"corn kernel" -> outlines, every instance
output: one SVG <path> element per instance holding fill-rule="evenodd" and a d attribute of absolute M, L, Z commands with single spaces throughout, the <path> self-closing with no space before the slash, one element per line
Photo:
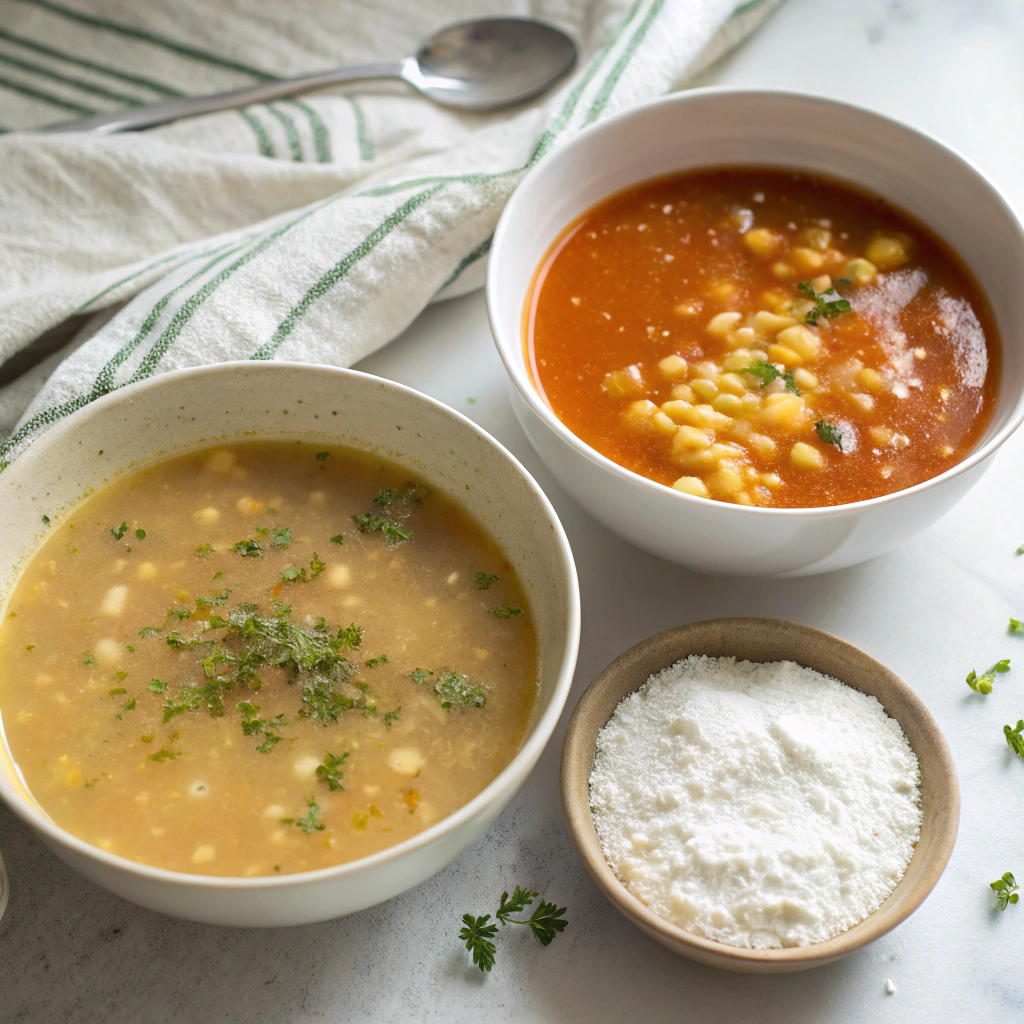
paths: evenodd
<path fill-rule="evenodd" d="M 798 367 L 804 362 L 801 356 L 790 348 L 786 346 L 778 344 L 772 344 L 768 350 L 768 357 L 774 363 L 780 363 L 787 367 Z"/>
<path fill-rule="evenodd" d="M 801 233 L 801 237 L 807 244 L 811 248 L 820 252 L 825 252 L 829 247 L 832 236 L 832 232 L 826 228 L 818 226 L 811 226 L 804 229 Z"/>
<path fill-rule="evenodd" d="M 751 318 L 751 327 L 757 332 L 763 334 L 774 335 L 782 330 L 798 324 L 794 318 L 787 316 L 783 316 L 764 310 L 760 310 Z"/>
<path fill-rule="evenodd" d="M 771 269 L 774 276 L 781 280 L 786 280 L 790 279 L 796 275 L 796 270 L 788 263 L 784 261 L 778 261 L 772 264 Z"/>
<path fill-rule="evenodd" d="M 759 420 L 764 425 L 789 429 L 794 429 L 800 425 L 804 419 L 806 408 L 804 401 L 800 396 L 785 392 L 771 395 L 764 400 L 764 404 L 759 414 Z"/>
<path fill-rule="evenodd" d="M 821 343 L 817 335 L 805 326 L 799 324 L 780 331 L 776 337 L 777 343 L 794 351 L 805 360 L 810 361 L 814 359 L 819 355 Z"/>
<path fill-rule="evenodd" d="M 743 405 L 741 399 L 734 394 L 726 393 L 721 393 L 712 401 L 712 407 L 717 411 L 731 417 L 739 415 L 743 409 Z"/>
<path fill-rule="evenodd" d="M 711 447 L 712 439 L 708 432 L 689 425 L 678 426 L 673 440 L 672 453 L 676 455 Z"/>
<path fill-rule="evenodd" d="M 649 419 L 659 409 L 655 403 L 647 399 L 643 399 L 633 402 L 628 406 L 623 414 L 624 421 L 635 427 L 646 427 Z"/>
<path fill-rule="evenodd" d="M 951 456 L 954 452 L 953 447 L 947 444 L 943 444 L 939 450 L 941 455 L 945 457 Z"/>
<path fill-rule="evenodd" d="M 622 398 L 642 394 L 644 389 L 643 379 L 639 369 L 635 364 L 620 370 L 613 371 L 606 375 L 602 385 L 607 394 L 613 398 Z"/>
<path fill-rule="evenodd" d="M 821 253 L 813 249 L 805 247 L 798 247 L 791 252 L 790 257 L 791 260 L 799 270 L 808 273 L 819 271 L 824 265 L 824 258 Z"/>
<path fill-rule="evenodd" d="M 938 389 L 938 396 L 940 401 L 944 403 L 949 399 L 951 392 L 949 388 L 945 386 L 940 386 Z"/>
<path fill-rule="evenodd" d="M 690 423 L 694 418 L 692 404 L 683 400 L 677 399 L 673 399 L 662 404 L 661 408 L 661 412 L 673 421 L 678 424 Z"/>
<path fill-rule="evenodd" d="M 720 370 L 717 364 L 709 360 L 705 360 L 695 364 L 694 368 L 694 374 L 696 377 L 703 378 L 714 381 L 718 377 Z"/>
<path fill-rule="evenodd" d="M 711 402 L 719 393 L 717 386 L 713 381 L 703 378 L 695 378 L 689 382 L 691 389 L 698 398 L 706 402 Z"/>
<path fill-rule="evenodd" d="M 819 470 L 825 467 L 825 459 L 823 454 L 817 449 L 803 442 L 796 442 L 791 449 L 790 458 L 793 465 L 800 469 L 813 470 Z"/>
<path fill-rule="evenodd" d="M 727 373 L 743 370 L 753 361 L 750 350 L 743 348 L 739 348 L 725 356 L 722 363 L 723 370 Z"/>
<path fill-rule="evenodd" d="M 866 258 L 880 270 L 885 271 L 894 269 L 907 261 L 908 255 L 905 243 L 897 238 L 886 236 L 877 236 L 869 244 L 865 253 Z"/>
<path fill-rule="evenodd" d="M 849 401 L 863 411 L 868 412 L 874 408 L 875 400 L 871 395 L 864 393 L 857 392 L 849 394 Z"/>
<path fill-rule="evenodd" d="M 817 377 L 809 371 L 803 368 L 798 368 L 793 371 L 793 377 L 794 381 L 800 390 L 805 391 L 812 390 L 818 386 L 819 382 Z"/>
<path fill-rule="evenodd" d="M 884 385 L 881 376 L 873 369 L 869 367 L 864 367 L 858 371 L 856 378 L 858 384 L 866 390 L 871 392 L 878 393 L 884 389 Z"/>
<path fill-rule="evenodd" d="M 707 487 L 699 477 L 691 476 L 682 476 L 673 483 L 672 487 L 677 490 L 694 496 L 707 497 L 708 493 Z"/>
<path fill-rule="evenodd" d="M 677 379 L 685 376 L 688 369 L 688 365 L 685 359 L 677 354 L 673 354 L 666 357 L 659 361 L 657 365 L 660 372 L 666 377 L 670 379 Z"/>
<path fill-rule="evenodd" d="M 782 481 L 779 475 L 773 472 L 764 472 L 759 475 L 759 480 L 762 485 L 773 489 L 781 486 Z"/>
<path fill-rule="evenodd" d="M 735 329 L 741 318 L 741 314 L 737 312 L 722 312 L 713 317 L 706 327 L 708 332 L 714 335 L 724 337 Z"/>
<path fill-rule="evenodd" d="M 733 496 L 733 501 L 738 504 L 749 506 L 754 504 L 754 502 L 750 495 L 747 491 L 740 491 Z"/>
<path fill-rule="evenodd" d="M 711 404 L 701 404 L 694 407 L 694 414 L 697 420 L 697 425 L 707 428 L 714 429 L 726 429 L 731 423 L 731 417 L 718 412 L 712 408 Z"/>
<path fill-rule="evenodd" d="M 707 485 L 711 491 L 729 496 L 737 493 L 743 490 L 743 480 L 737 468 L 730 463 L 723 461 L 716 472 L 708 478 Z"/>
<path fill-rule="evenodd" d="M 717 379 L 716 383 L 720 393 L 741 396 L 746 392 L 747 388 L 742 378 L 735 373 L 724 373 Z"/>
<path fill-rule="evenodd" d="M 876 426 L 870 428 L 869 434 L 874 445 L 880 448 L 884 447 L 889 443 L 893 436 L 893 432 L 889 429 L 884 427 Z"/>
<path fill-rule="evenodd" d="M 759 454 L 763 456 L 768 456 L 774 453 L 776 449 L 776 442 L 770 437 L 763 434 L 755 433 L 749 435 L 746 439 L 746 443 Z"/>
<path fill-rule="evenodd" d="M 751 252 L 762 258 L 768 259 L 780 252 L 785 247 L 785 238 L 779 234 L 766 228 L 752 228 L 743 234 L 743 239 Z"/>
<path fill-rule="evenodd" d="M 696 400 L 692 389 L 686 384 L 678 384 L 673 387 L 671 391 L 672 398 L 693 404 Z"/>
<path fill-rule="evenodd" d="M 739 290 L 738 286 L 733 282 L 719 282 L 712 284 L 709 290 L 712 296 L 722 301 L 732 298 Z"/>
<path fill-rule="evenodd" d="M 871 284 L 877 276 L 877 267 L 868 260 L 861 258 L 855 258 L 847 263 L 844 272 L 844 276 L 852 281 L 856 286 L 865 286 Z"/>
<path fill-rule="evenodd" d="M 779 307 L 789 302 L 789 297 L 783 290 L 777 289 L 768 289 L 762 293 L 761 298 L 766 308 L 771 310 L 777 313 Z"/>
<path fill-rule="evenodd" d="M 832 278 L 827 274 L 823 274 L 811 280 L 811 284 L 815 291 L 819 293 L 823 293 L 829 290 L 832 286 Z"/>
<path fill-rule="evenodd" d="M 733 348 L 749 346 L 756 341 L 756 333 L 749 327 L 744 327 L 731 332 L 726 338 L 726 342 Z"/>
<path fill-rule="evenodd" d="M 650 428 L 656 432 L 667 436 L 674 435 L 676 428 L 676 423 L 662 411 L 656 411 L 650 418 L 648 422 Z"/>

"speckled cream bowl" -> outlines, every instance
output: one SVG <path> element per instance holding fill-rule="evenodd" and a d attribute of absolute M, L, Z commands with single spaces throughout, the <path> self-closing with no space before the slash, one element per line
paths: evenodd
<path fill-rule="evenodd" d="M 659 633 L 627 650 L 594 679 L 576 706 L 564 737 L 560 770 L 562 803 L 568 831 L 591 877 L 613 905 L 634 924 L 673 952 L 708 965 L 744 973 L 786 973 L 825 965 L 864 947 L 898 925 L 917 909 L 937 883 L 951 855 L 959 826 L 960 800 L 957 773 L 950 749 L 928 708 L 907 683 L 861 649 L 823 630 L 784 620 L 761 618 L 728 618 L 692 623 Z M 808 945 L 765 949 L 738 948 L 687 931 L 657 915 L 627 889 L 604 857 L 590 808 L 589 780 L 594 766 L 598 735 L 621 701 L 644 684 L 650 676 L 691 655 L 730 657 L 760 663 L 790 660 L 834 678 L 877 699 L 889 716 L 898 722 L 917 757 L 920 768 L 922 822 L 919 839 L 905 873 L 886 900 L 864 920 L 829 940 Z"/>
<path fill-rule="evenodd" d="M 578 586 L 571 552 L 555 512 L 533 479 L 503 447 L 462 415 L 407 387 L 355 371 L 301 364 L 244 362 L 167 373 L 103 397 L 49 430 L 3 472 L 0 495 L 0 600 L 5 606 L 24 566 L 41 541 L 42 515 L 58 520 L 87 495 L 132 468 L 192 448 L 236 440 L 301 439 L 367 450 L 411 470 L 451 495 L 487 529 L 516 567 L 538 629 L 539 693 L 530 728 L 518 754 L 490 785 L 458 811 L 416 836 L 364 859 L 317 871 L 264 878 L 227 878 L 178 873 L 143 865 L 100 850 L 57 827 L 27 792 L 5 742 L 0 747 L 0 797 L 57 855 L 92 881 L 140 905 L 178 917 L 233 926 L 275 926 L 308 923 L 345 915 L 383 901 L 433 876 L 485 833 L 523 783 L 549 740 L 568 696 L 576 659 L 580 626 Z"/>
<path fill-rule="evenodd" d="M 742 575 L 801 575 L 839 569 L 890 551 L 944 515 L 983 475 L 994 453 L 1024 419 L 1024 229 L 1010 204 L 980 170 L 936 139 L 868 110 L 807 94 L 750 89 L 701 89 L 682 92 L 641 106 L 589 128 L 542 161 L 524 178 L 506 207 L 495 234 L 488 267 L 487 298 L 492 333 L 510 378 L 512 403 L 527 436 L 556 478 L 595 518 L 638 547 L 700 571 Z M 695 168 L 730 165 L 780 166 L 827 174 L 856 184 L 910 212 L 946 240 L 970 268 L 989 298 L 1003 343 L 1002 380 L 991 421 L 969 456 L 943 473 L 910 488 L 867 500 L 823 508 L 787 509 L 748 507 L 684 494 L 621 467 L 580 440 L 555 415 L 531 382 L 524 351 L 525 307 L 536 270 L 559 233 L 577 217 L 608 196 L 641 181 Z"/>

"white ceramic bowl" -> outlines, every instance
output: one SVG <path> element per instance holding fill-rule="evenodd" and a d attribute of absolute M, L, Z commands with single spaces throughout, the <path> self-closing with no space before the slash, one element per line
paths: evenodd
<path fill-rule="evenodd" d="M 301 364 L 245 362 L 168 373 L 109 394 L 51 429 L 4 471 L 0 498 L 0 600 L 5 606 L 22 569 L 40 543 L 41 516 L 66 510 L 126 469 L 194 447 L 248 439 L 308 439 L 372 452 L 409 469 L 450 494 L 487 529 L 516 567 L 537 626 L 541 687 L 530 729 L 518 754 L 490 785 L 461 809 L 415 837 L 369 857 L 332 868 L 271 878 L 226 878 L 178 873 L 142 865 L 105 852 L 59 829 L 34 802 L 20 778 L 5 742 L 0 747 L 0 797 L 67 863 L 98 884 L 143 906 L 176 916 L 225 925 L 272 926 L 315 922 L 354 912 L 390 898 L 435 874 L 483 835 L 524 782 L 549 739 L 568 696 L 576 660 L 580 626 L 578 586 L 571 551 L 555 512 L 533 479 L 505 449 L 464 416 L 407 387 L 355 371 Z"/>
<path fill-rule="evenodd" d="M 702 89 L 671 95 L 589 128 L 536 166 L 517 188 L 496 229 L 488 270 L 487 297 L 492 333 L 511 380 L 512 405 L 533 446 L 562 485 L 597 519 L 631 542 L 655 554 L 702 571 L 727 574 L 801 575 L 841 568 L 891 550 L 947 512 L 980 479 L 995 452 L 1024 419 L 1024 229 L 1010 204 L 976 167 L 934 138 L 864 109 L 806 94 L 757 90 Z M 726 165 L 778 166 L 828 174 L 855 183 L 912 213 L 946 240 L 972 270 L 991 302 L 1003 343 L 1002 382 L 991 423 L 972 454 L 944 473 L 911 488 L 869 500 L 826 508 L 776 509 L 740 506 L 682 494 L 624 469 L 586 445 L 562 424 L 532 386 L 524 356 L 524 307 L 535 271 L 551 243 L 570 222 L 609 195 L 641 181 L 687 169 Z"/>

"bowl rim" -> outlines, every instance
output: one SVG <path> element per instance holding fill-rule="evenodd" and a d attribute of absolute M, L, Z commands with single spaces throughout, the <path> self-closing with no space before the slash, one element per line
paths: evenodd
<path fill-rule="evenodd" d="M 962 460 L 941 473 L 904 489 L 862 500 L 834 505 L 786 508 L 737 505 L 676 491 L 614 462 L 584 442 L 559 419 L 531 382 L 524 361 L 518 362 L 514 353 L 522 354 L 522 307 L 513 330 L 502 322 L 497 312 L 498 296 L 503 289 L 505 239 L 512 223 L 522 217 L 520 210 L 529 185 L 553 171 L 572 149 L 599 135 L 615 133 L 622 124 L 653 109 L 675 107 L 718 96 L 739 104 L 752 97 L 816 104 L 824 111 L 837 109 L 874 120 L 901 131 L 917 145 L 933 146 L 951 161 L 960 165 L 992 194 L 1024 246 L 1024 224 L 1009 198 L 974 162 L 931 133 L 867 107 L 804 90 L 717 85 L 690 89 L 649 100 L 587 127 L 528 170 L 505 207 L 494 232 L 486 278 L 486 306 L 492 337 L 508 376 L 526 405 L 571 449 L 612 476 L 650 493 L 656 501 L 667 495 L 674 501 L 705 507 L 724 504 L 736 515 L 790 519 L 841 517 L 865 512 L 922 493 L 969 471 L 994 453 L 1024 423 L 1024 378 L 1003 425 Z M 615 189 L 604 197 L 608 198 L 622 189 Z M 653 179 L 641 178 L 633 184 Z M 1005 349 L 1007 339 L 999 339 Z"/>
<path fill-rule="evenodd" d="M 550 523 L 554 550 L 551 565 L 562 573 L 569 596 L 566 639 L 560 651 L 557 677 L 551 696 L 513 758 L 482 791 L 442 820 L 408 839 L 363 858 L 316 870 L 261 877 L 220 876 L 178 872 L 133 861 L 95 847 L 60 827 L 15 792 L 0 773 L 0 798 L 21 820 L 52 841 L 108 868 L 166 885 L 240 891 L 292 888 L 362 874 L 409 855 L 457 830 L 499 797 L 515 776 L 522 773 L 525 765 L 537 760 L 549 742 L 569 696 L 578 655 L 581 621 L 578 577 L 572 552 L 562 524 L 543 490 L 518 459 L 495 438 L 462 413 L 404 384 L 365 372 L 318 363 L 236 360 L 168 371 L 118 389 L 84 406 L 40 436 L 19 460 L 38 446 L 58 443 L 87 418 L 106 415 L 109 409 L 144 398 L 152 402 L 152 392 L 181 377 L 234 374 L 243 368 L 260 373 L 287 370 L 346 377 L 361 382 L 356 386 L 379 386 L 400 392 L 408 403 L 425 403 L 494 449 L 539 502 Z M 17 768 L 0 729 L 0 755 Z M 144 467 L 166 456 L 136 462 L 132 470 Z M 35 551 L 26 558 L 25 565 L 34 557 Z"/>
<path fill-rule="evenodd" d="M 947 866 L 956 841 L 960 812 L 960 793 L 956 769 L 950 748 L 933 716 L 916 692 L 892 670 L 860 648 L 825 630 L 788 620 L 762 617 L 725 617 L 688 623 L 654 634 L 622 653 L 595 677 L 578 701 L 566 729 L 560 764 L 560 785 L 563 813 L 569 835 L 591 878 L 617 910 L 648 934 L 682 955 L 736 969 L 790 970 L 823 965 L 866 946 L 899 925 L 917 909 L 933 889 Z M 595 760 L 597 734 L 608 719 L 599 726 L 590 742 L 589 709 L 611 692 L 621 691 L 620 676 L 649 646 L 668 641 L 676 648 L 685 647 L 690 635 L 706 629 L 731 630 L 737 628 L 779 631 L 821 642 L 866 664 L 892 687 L 905 708 L 904 719 L 914 718 L 934 755 L 928 778 L 943 791 L 945 816 L 934 824 L 937 841 L 929 846 L 924 874 L 911 880 L 910 896 L 895 907 L 886 905 L 905 882 L 911 865 L 880 906 L 860 922 L 830 939 L 808 945 L 762 949 L 735 947 L 689 932 L 653 912 L 626 888 L 612 869 L 600 846 L 589 801 L 589 781 Z M 647 676 L 634 687 L 623 692 L 608 715 L 609 720 L 622 701 L 646 682 Z M 695 651 L 674 655 L 663 669 Z M 910 861 L 922 846 L 925 819 L 922 815 L 922 833 Z M 905 732 L 903 723 L 887 710 Z"/>

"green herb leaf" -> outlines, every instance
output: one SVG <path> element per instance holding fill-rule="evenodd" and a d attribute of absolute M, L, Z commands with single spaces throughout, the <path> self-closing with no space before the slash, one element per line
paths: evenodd
<path fill-rule="evenodd" d="M 128 691 L 123 687 L 118 687 L 110 690 L 108 695 L 113 696 L 125 694 Z"/>
<path fill-rule="evenodd" d="M 1024 634 L 1024 622 L 1011 617 L 1009 620 L 1009 632 L 1014 635 Z"/>
<path fill-rule="evenodd" d="M 151 680 L 147 688 L 149 691 L 157 694 L 162 693 L 166 690 L 168 685 L 166 682 L 154 677 Z"/>
<path fill-rule="evenodd" d="M 497 575 L 491 574 L 481 571 L 475 573 L 473 577 L 477 584 L 478 590 L 486 590 L 501 578 Z"/>
<path fill-rule="evenodd" d="M 282 571 L 280 578 L 282 582 L 289 583 L 306 581 L 306 571 L 304 567 L 291 566 Z"/>
<path fill-rule="evenodd" d="M 214 549 L 212 545 L 208 543 L 204 543 L 195 549 L 194 553 L 196 557 L 204 558 L 214 551 Z"/>
<path fill-rule="evenodd" d="M 367 660 L 363 663 L 370 668 L 375 668 L 382 664 L 387 664 L 389 660 L 387 655 L 381 655 Z"/>
<path fill-rule="evenodd" d="M 400 721 L 400 717 L 401 705 L 392 710 L 385 713 L 382 719 L 385 726 L 390 727 L 393 722 Z"/>
<path fill-rule="evenodd" d="M 113 527 L 109 528 L 109 531 L 116 540 L 121 540 L 127 530 L 127 522 L 123 520 L 119 527 Z"/>
<path fill-rule="evenodd" d="M 181 751 L 173 751 L 163 747 L 158 751 L 147 756 L 147 759 L 158 763 L 162 763 L 168 760 L 172 760 L 181 756 Z"/>
<path fill-rule="evenodd" d="M 131 697 L 122 705 L 122 709 L 126 711 L 130 710 L 134 710 L 136 707 L 136 698 Z"/>
<path fill-rule="evenodd" d="M 409 673 L 410 678 L 412 678 L 414 682 L 421 685 L 429 680 L 433 676 L 433 672 L 423 669 L 418 668 Z"/>
<path fill-rule="evenodd" d="M 466 949 L 471 952 L 473 964 L 478 966 L 481 972 L 490 971 L 495 963 L 496 948 L 492 940 L 498 932 L 498 924 L 487 924 L 490 919 L 489 914 L 478 917 L 474 917 L 468 913 L 463 916 L 464 927 L 459 931 L 459 939 L 465 942 Z"/>
<path fill-rule="evenodd" d="M 1019 720 L 1013 729 L 1008 725 L 1004 725 L 1003 729 L 1006 742 L 1015 753 L 1024 758 L 1024 724 L 1024 720 Z"/>
<path fill-rule="evenodd" d="M 990 884 L 990 888 L 996 893 L 999 909 L 1004 912 L 1008 905 L 1016 904 L 1019 900 L 1018 886 L 1012 873 L 1007 872 L 1000 878 Z"/>
<path fill-rule="evenodd" d="M 162 627 L 147 626 L 138 630 L 138 636 L 143 639 L 156 635 L 162 632 Z"/>
<path fill-rule="evenodd" d="M 283 738 L 280 734 L 280 729 L 285 723 L 284 716 L 280 714 L 269 720 L 261 719 L 257 717 L 260 707 L 248 701 L 241 701 L 235 707 L 242 715 L 242 731 L 245 736 L 263 735 L 263 742 L 256 747 L 258 753 L 269 753 Z"/>
<path fill-rule="evenodd" d="M 473 962 L 483 971 L 490 971 L 495 961 L 496 947 L 492 941 L 498 930 L 498 924 L 502 927 L 512 924 L 528 926 L 532 934 L 544 946 L 549 945 L 557 935 L 566 928 L 565 907 L 558 907 L 555 903 L 540 901 L 529 918 L 512 917 L 532 905 L 539 893 L 516 886 L 511 898 L 507 891 L 503 892 L 494 924 L 489 924 L 490 915 L 475 917 L 469 914 L 463 916 L 464 928 L 459 932 L 459 937 L 473 954 Z"/>
<path fill-rule="evenodd" d="M 394 520 L 384 516 L 377 516 L 370 512 L 365 512 L 352 517 L 360 531 L 364 533 L 381 532 L 389 543 L 395 544 L 412 539 L 412 531 L 404 527 Z"/>
<path fill-rule="evenodd" d="M 49 515 L 43 514 L 41 518 L 43 523 L 48 526 L 50 525 L 50 520 Z"/>
<path fill-rule="evenodd" d="M 513 616 L 520 617 L 523 613 L 522 609 L 506 606 L 491 609 L 492 613 L 496 618 L 503 619 L 508 619 Z"/>
<path fill-rule="evenodd" d="M 824 420 L 819 420 L 815 422 L 815 428 L 818 436 L 824 443 L 835 445 L 840 451 L 844 451 L 842 443 L 843 437 L 840 429 Z"/>
<path fill-rule="evenodd" d="M 310 579 L 313 580 L 317 579 L 326 569 L 326 563 L 321 560 L 316 552 L 314 552 L 310 563 Z"/>
<path fill-rule="evenodd" d="M 259 557 L 263 555 L 263 549 L 255 538 L 247 538 L 235 543 L 230 550 L 233 552 L 238 553 L 244 557 Z"/>
<path fill-rule="evenodd" d="M 317 452 L 315 456 L 316 460 L 320 463 L 320 469 L 326 469 L 325 464 L 330 455 L 330 451 Z"/>
<path fill-rule="evenodd" d="M 341 791 L 345 789 L 342 783 L 343 774 L 341 768 L 350 755 L 346 750 L 340 757 L 327 752 L 323 763 L 316 768 L 316 777 L 327 786 L 330 791 Z"/>
<path fill-rule="evenodd" d="M 307 810 L 307 816 L 294 820 L 294 824 L 306 834 L 310 835 L 318 831 L 322 831 L 326 828 L 321 819 L 321 810 L 314 798 L 311 797 L 306 800 Z"/>
<path fill-rule="evenodd" d="M 761 360 L 754 363 L 737 372 L 751 374 L 759 380 L 761 388 L 764 388 L 777 378 L 781 378 L 785 384 L 785 391 L 799 395 L 800 393 L 791 372 L 779 370 L 777 366 L 769 362 Z"/>
<path fill-rule="evenodd" d="M 992 666 L 983 674 L 979 677 L 973 669 L 966 678 L 967 685 L 974 691 L 984 695 L 990 694 L 997 673 L 1004 673 L 1010 670 L 1010 659 L 1003 659 Z"/>
<path fill-rule="evenodd" d="M 344 543 L 344 536 L 341 534 L 337 534 L 330 538 L 331 543 L 340 545 Z"/>
<path fill-rule="evenodd" d="M 447 709 L 457 705 L 472 706 L 478 708 L 484 708 L 486 700 L 481 687 L 477 685 L 470 685 L 467 677 L 454 671 L 446 671 L 441 673 L 434 685 L 434 692 L 440 699 L 441 707 Z"/>
<path fill-rule="evenodd" d="M 273 530 L 273 535 L 272 547 L 284 549 L 289 547 L 292 537 L 292 527 L 279 528 Z"/>
<path fill-rule="evenodd" d="M 850 302 L 838 295 L 835 288 L 831 287 L 821 293 L 816 292 L 811 281 L 807 280 L 800 282 L 797 286 L 799 291 L 815 303 L 814 308 L 808 311 L 805 317 L 805 321 L 816 326 L 818 318 L 831 319 L 852 309 Z"/>
<path fill-rule="evenodd" d="M 146 531 L 140 528 L 135 530 L 135 535 L 138 540 L 144 540 L 146 537 Z"/>
<path fill-rule="evenodd" d="M 187 608 L 172 608 L 168 610 L 168 617 L 173 617 L 179 620 L 186 620 L 191 618 L 192 611 Z"/>
<path fill-rule="evenodd" d="M 83 654 L 83 664 L 87 666 L 94 666 L 96 663 L 94 655 L 91 651 L 85 651 Z"/>

